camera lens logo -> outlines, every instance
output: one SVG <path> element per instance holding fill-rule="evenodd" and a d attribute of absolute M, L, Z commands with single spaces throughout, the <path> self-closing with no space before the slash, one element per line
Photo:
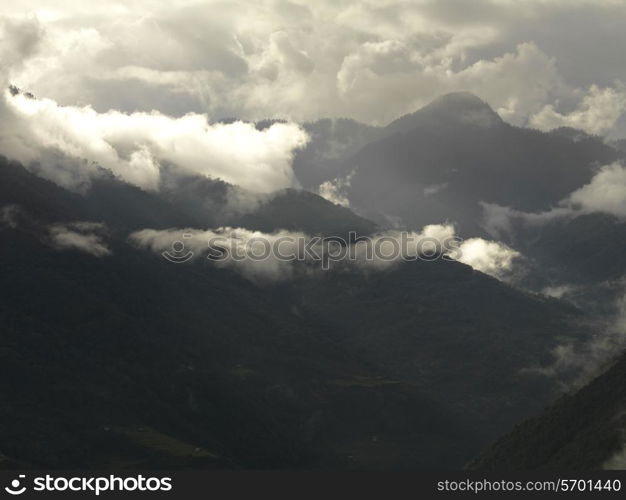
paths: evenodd
<path fill-rule="evenodd" d="M 167 260 L 174 263 L 184 263 L 189 261 L 193 257 L 194 253 L 190 251 L 185 252 L 185 246 L 183 242 L 179 240 L 172 242 L 171 251 L 169 250 L 162 252 L 162 256 Z M 193 234 L 183 234 L 183 239 L 192 238 Z"/>
<path fill-rule="evenodd" d="M 10 486 L 6 487 L 5 486 L 5 491 L 10 494 L 16 496 L 14 495 L 19 495 L 23 494 L 26 490 L 26 487 L 22 487 L 20 488 L 21 485 L 20 480 L 25 478 L 25 475 L 19 475 L 19 479 L 15 479 L 12 481 Z"/>

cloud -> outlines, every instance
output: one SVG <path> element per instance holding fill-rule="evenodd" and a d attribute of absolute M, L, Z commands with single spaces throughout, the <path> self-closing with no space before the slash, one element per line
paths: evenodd
<path fill-rule="evenodd" d="M 207 258 L 210 246 L 227 249 L 227 258 L 212 261 L 216 266 L 232 269 L 251 281 L 259 284 L 270 283 L 290 278 L 294 271 L 293 261 L 285 261 L 271 251 L 263 258 L 249 258 L 250 255 L 256 255 L 256 251 L 265 252 L 265 245 L 260 242 L 275 246 L 280 238 L 286 241 L 280 245 L 280 251 L 283 255 L 296 253 L 297 247 L 291 242 L 307 238 L 303 233 L 284 231 L 277 231 L 273 233 L 266 233 L 239 228 L 222 227 L 214 230 L 180 229 L 160 230 L 146 229 L 132 233 L 129 237 L 131 242 L 141 248 L 145 248 L 160 254 L 167 252 L 174 258 L 183 257 L 182 261 L 186 263 L 187 259 Z M 185 246 L 179 250 L 177 244 Z"/>
<path fill-rule="evenodd" d="M 16 229 L 19 223 L 19 218 L 21 214 L 21 209 L 18 205 L 12 204 L 8 204 L 10 205 L 5 205 L 0 208 L 0 224 L 8 227 L 12 229 Z"/>
<path fill-rule="evenodd" d="M 452 225 L 431 224 L 423 227 L 421 231 L 413 231 L 409 232 L 394 230 L 388 230 L 374 235 L 370 238 L 371 244 L 358 242 L 354 245 L 356 258 L 353 262 L 362 269 L 380 270 L 388 268 L 407 260 L 416 260 L 421 256 L 428 260 L 438 259 L 447 254 L 458 253 L 458 241 L 455 236 L 455 231 Z"/>
<path fill-rule="evenodd" d="M 39 48 L 43 37 L 43 28 L 37 19 L 33 17 L 21 18 L 9 18 L 0 16 L 0 62 L 2 66 L 0 73 L 2 76 L 2 86 L 5 87 L 9 76 L 8 70 L 19 70 L 27 60 L 35 54 Z"/>
<path fill-rule="evenodd" d="M 553 104 L 548 104 L 540 111 L 531 117 L 529 125 L 545 131 L 564 126 L 575 128 L 591 134 L 603 134 L 614 128 L 619 119 L 626 110 L 626 89 L 621 84 L 619 89 L 611 88 L 601 88 L 593 84 L 579 103 L 577 109 L 565 114 L 556 111 Z"/>
<path fill-rule="evenodd" d="M 459 261 L 468 265 L 477 270 L 495 277 L 501 277 L 513 269 L 513 261 L 522 255 L 505 244 L 493 241 L 489 241 L 479 238 L 472 238 L 462 242 L 460 246 L 461 253 Z"/>
<path fill-rule="evenodd" d="M 555 219 L 577 216 L 578 212 L 568 206 L 564 206 L 555 207 L 545 211 L 539 212 L 525 212 L 510 207 L 484 202 L 480 202 L 483 211 L 481 225 L 492 236 L 496 238 L 502 238 L 514 235 L 515 231 L 515 225 L 518 223 L 530 227 L 543 225 Z M 562 204 L 567 205 L 567 200 L 563 200 Z"/>
<path fill-rule="evenodd" d="M 595 212 L 605 213 L 622 218 L 626 218 L 626 167 L 618 163 L 614 163 L 602 167 L 592 179 L 590 183 L 582 187 L 571 194 L 568 200 L 573 206 L 586 213 Z"/>
<path fill-rule="evenodd" d="M 547 286 L 540 292 L 547 296 L 555 298 L 560 299 L 569 295 L 575 291 L 576 287 L 566 284 L 562 284 L 564 285 L 559 285 Z"/>
<path fill-rule="evenodd" d="M 318 188 L 318 194 L 322 197 L 333 203 L 346 207 L 350 207 L 350 203 L 346 193 L 346 188 L 350 188 L 352 176 L 353 178 L 355 171 L 354 169 L 351 173 L 344 177 L 336 178 L 330 181 L 327 181 L 321 184 Z"/>
<path fill-rule="evenodd" d="M 491 235 L 496 238 L 511 236 L 515 233 L 515 224 L 531 227 L 544 225 L 556 219 L 571 218 L 590 213 L 601 213 L 611 215 L 622 219 L 626 218 L 626 167 L 619 162 L 600 167 L 589 183 L 581 187 L 559 202 L 559 205 L 543 212 L 525 212 L 501 205 L 481 202 L 482 212 L 482 226 Z"/>
<path fill-rule="evenodd" d="M 626 69 L 621 63 L 626 37 L 623 29 L 626 14 L 620 2 L 562 1 L 509 2 L 500 0 L 454 1 L 330 1 L 273 0 L 224 2 L 220 0 L 184 0 L 167 6 L 148 0 L 107 2 L 106 8 L 73 4 L 62 0 L 30 0 L 2 7 L 9 19 L 16 19 L 25 11 L 37 17 L 43 32 L 43 42 L 12 74 L 18 84 L 63 105 L 91 105 L 101 114 L 112 108 L 127 113 L 156 110 L 179 118 L 189 112 L 206 113 L 215 118 L 234 117 L 251 120 L 277 116 L 299 121 L 328 116 L 345 116 L 371 123 L 384 123 L 413 110 L 445 92 L 467 90 L 475 92 L 508 120 L 524 126 L 531 118 L 542 128 L 562 121 L 575 122 L 588 129 L 603 130 L 612 123 L 620 108 L 609 106 L 626 80 Z"/>
<path fill-rule="evenodd" d="M 575 341 L 561 344 L 555 347 L 552 352 L 553 360 L 549 365 L 532 367 L 524 370 L 550 377 L 559 377 L 565 389 L 578 389 L 597 376 L 602 371 L 606 369 L 611 361 L 622 352 L 626 346 L 626 292 L 621 295 L 615 302 L 612 315 L 602 324 L 586 325 L 593 333 L 584 341 Z"/>
<path fill-rule="evenodd" d="M 105 243 L 103 233 L 106 229 L 103 224 L 91 222 L 79 222 L 81 221 L 67 224 L 55 224 L 48 227 L 49 234 L 53 246 L 60 250 L 76 250 L 84 252 L 97 257 L 103 257 L 111 254 L 110 250 Z"/>
<path fill-rule="evenodd" d="M 440 183 L 438 184 L 434 184 L 425 186 L 423 190 L 423 193 L 425 197 L 432 196 L 440 192 L 445 190 L 448 187 L 448 183 Z"/>
<path fill-rule="evenodd" d="M 622 449 L 609 458 L 602 466 L 602 470 L 617 470 L 622 471 L 626 469 L 626 444 Z M 621 417 L 623 415 L 616 415 L 615 418 Z"/>
<path fill-rule="evenodd" d="M 445 254 L 449 260 L 457 260 L 498 278 L 503 277 L 510 270 L 519 253 L 500 243 L 487 241 L 476 238 L 459 243 L 452 225 L 427 225 L 419 232 L 387 231 L 351 244 L 343 244 L 310 236 L 300 232 L 282 231 L 267 233 L 239 228 L 224 227 L 213 230 L 181 229 L 158 230 L 146 229 L 132 233 L 129 237 L 130 241 L 137 246 L 162 255 L 169 261 L 182 262 L 215 256 L 214 249 L 220 247 L 218 258 L 211 259 L 214 266 L 230 268 L 256 283 L 274 282 L 290 278 L 297 274 L 317 272 L 323 270 L 342 272 L 358 270 L 376 272 L 407 261 L 440 259 Z"/>
<path fill-rule="evenodd" d="M 32 0 L 17 6 L 5 5 L 1 19 L 3 78 L 33 92 L 39 99 L 3 94 L 0 106 L 0 149 L 58 183 L 83 190 L 101 166 L 143 189 L 158 189 L 162 164 L 170 162 L 192 172 L 218 178 L 250 190 L 266 192 L 294 185 L 290 164 L 295 150 L 306 143 L 306 134 L 294 123 L 279 123 L 261 131 L 242 121 L 220 125 L 214 121 L 228 116 L 248 120 L 279 117 L 302 121 L 327 116 L 346 116 L 380 125 L 423 105 L 442 93 L 459 90 L 473 91 L 509 122 L 546 129 L 566 124 L 597 133 L 612 133 L 624 123 L 626 71 L 618 64 L 604 64 L 601 57 L 584 58 L 551 39 L 568 39 L 583 51 L 600 50 L 595 41 L 599 31 L 581 23 L 586 44 L 571 35 L 571 25 L 587 19 L 602 27 L 602 48 L 610 55 L 626 43 L 622 28 L 626 15 L 612 3 L 510 2 L 480 0 L 466 5 L 458 2 L 333 2 L 263 1 L 259 2 L 183 1 L 171 8 L 145 0 L 107 4 L 107 8 L 86 9 L 60 0 L 45 3 Z M 346 204 L 340 188 L 332 183 L 322 186 L 324 195 Z M 594 66 L 594 81 L 588 81 L 585 63 Z M 547 25 L 554 37 L 545 36 Z"/>
<path fill-rule="evenodd" d="M 253 124 L 238 122 L 227 124 L 210 124 L 206 115 L 190 114 L 175 119 L 157 112 L 124 114 L 118 111 L 99 113 L 90 107 L 61 106 L 52 100 L 31 98 L 21 93 L 14 95 L 7 90 L 3 95 L 8 112 L 8 123 L 4 124 L 3 152 L 28 166 L 38 162 L 43 170 L 42 174 L 63 185 L 76 182 L 74 178 L 61 177 L 53 165 L 64 162 L 63 156 L 74 160 L 70 166 L 81 174 L 80 181 L 97 174 L 99 165 L 108 169 L 121 179 L 144 189 L 155 190 L 159 187 L 161 163 L 168 163 L 190 172 L 216 178 L 256 191 L 267 192 L 290 186 L 294 183 L 291 162 L 294 149 L 304 146 L 307 140 L 307 134 L 297 125 L 278 123 L 259 131 Z M 49 156 L 51 151 L 60 153 L 56 159 Z"/>
<path fill-rule="evenodd" d="M 87 253 L 96 257 L 108 256 L 112 253 L 106 242 L 109 232 L 105 224 L 92 221 L 78 221 L 48 224 L 43 223 L 32 216 L 19 205 L 10 204 L 0 207 L 0 228 L 5 227 L 12 230 L 17 230 L 29 235 L 44 245 L 50 246 L 56 250 L 75 250 Z"/>
<path fill-rule="evenodd" d="M 525 42 L 513 47 L 511 51 L 492 59 L 480 60 L 455 70 L 452 63 L 454 57 L 445 57 L 442 53 L 439 60 L 432 54 L 423 55 L 420 51 L 419 41 L 407 41 L 387 40 L 383 42 L 372 42 L 364 44 L 358 51 L 346 57 L 337 76 L 340 95 L 360 106 L 360 110 L 353 111 L 352 115 L 367 122 L 383 123 L 415 109 L 444 93 L 456 91 L 471 91 L 486 101 L 504 118 L 516 124 L 524 124 L 528 115 L 537 109 L 549 98 L 549 89 L 558 87 L 560 83 L 554 62 L 533 43 Z"/>

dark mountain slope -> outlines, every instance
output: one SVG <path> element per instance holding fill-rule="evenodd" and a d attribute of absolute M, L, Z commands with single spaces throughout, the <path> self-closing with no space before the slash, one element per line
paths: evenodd
<path fill-rule="evenodd" d="M 513 431 L 499 440 L 469 464 L 469 468 L 481 470 L 566 470 L 570 472 L 596 470 L 608 466 L 624 468 L 624 461 L 611 463 L 611 459 L 623 451 L 626 422 L 626 356 L 622 355 L 605 373 L 575 393 L 563 397 L 538 417 L 530 419 L 515 427 Z"/>
<path fill-rule="evenodd" d="M 403 116 L 393 121 L 384 128 L 390 133 L 406 133 L 418 128 L 423 128 L 428 121 L 433 126 L 464 124 L 472 126 L 485 127 L 496 127 L 504 124 L 501 118 L 483 101 L 476 96 L 468 92 L 454 92 L 440 97 L 417 111 Z"/>
<path fill-rule="evenodd" d="M 370 126 L 348 119 L 322 119 L 311 123 L 306 123 L 302 125 L 309 135 L 310 141 L 306 147 L 296 152 L 293 164 L 294 173 L 304 188 L 314 190 L 324 181 L 335 178 L 341 171 L 341 164 L 344 159 L 355 153 L 368 143 L 386 136 L 386 131 L 382 128 Z"/>
<path fill-rule="evenodd" d="M 374 223 L 357 215 L 349 209 L 332 203 L 310 192 L 290 189 L 276 193 L 271 200 L 262 204 L 253 212 L 236 217 L 231 220 L 232 225 L 269 232 L 281 229 L 306 232 L 307 234 L 341 237 L 348 241 L 350 231 L 356 232 L 359 236 L 368 235 L 374 233 L 377 227 Z"/>
<path fill-rule="evenodd" d="M 287 306 L 232 273 L 199 266 L 177 266 L 120 244 L 114 247 L 114 257 L 98 259 L 76 252 L 53 252 L 28 236 L 2 231 L 0 287 L 2 294 L 0 317 L 3 327 L 0 343 L 3 403 L 0 413 L 0 451 L 13 460 L 31 467 L 120 467 L 138 465 L 146 467 L 252 467 L 256 468 L 337 466 L 444 467 L 448 462 L 459 463 L 476 445 L 461 418 L 424 395 L 410 382 L 388 377 L 383 369 L 362 360 L 329 341 L 312 326 L 291 315 Z M 180 454 L 176 445 L 159 446 L 159 441 L 188 443 L 202 452 Z M 380 408 L 398 414 L 388 419 Z"/>
<path fill-rule="evenodd" d="M 352 205 L 362 210 L 378 210 L 379 216 L 397 216 L 412 227 L 447 220 L 457 221 L 466 234 L 480 234 L 481 209 L 478 202 L 494 203 L 526 211 L 537 211 L 548 209 L 592 178 L 595 166 L 612 162 L 620 156 L 616 151 L 594 139 L 574 141 L 565 137 L 514 127 L 492 119 L 487 126 L 462 120 L 452 121 L 444 117 L 437 120 L 431 118 L 441 106 L 436 106 L 434 110 L 426 108 L 410 117 L 413 129 L 370 144 L 344 163 L 344 173 L 356 170 L 347 193 Z M 471 111 L 458 109 L 459 116 L 473 113 L 474 103 Z M 485 105 L 483 114 L 489 116 L 489 108 Z"/>
<path fill-rule="evenodd" d="M 564 130 L 547 133 L 508 125 L 485 103 L 471 94 L 462 92 L 442 96 L 420 110 L 400 118 L 383 128 L 359 135 L 355 124 L 353 137 L 362 137 L 359 150 L 345 152 L 328 162 L 319 155 L 298 170 L 298 178 L 306 177 L 300 170 L 328 172 L 327 177 L 317 177 L 320 182 L 353 174 L 345 190 L 352 207 L 383 224 L 391 220 L 413 228 L 448 220 L 456 222 L 465 236 L 485 234 L 481 226 L 482 211 L 478 202 L 494 203 L 530 212 L 548 209 L 591 179 L 597 166 L 609 163 L 623 157 L 623 153 L 607 145 L 599 138 Z M 331 137 L 315 136 L 307 149 L 330 147 Z"/>
<path fill-rule="evenodd" d="M 88 213 L 80 196 L 61 188 L 55 184 L 27 171 L 18 163 L 10 161 L 0 155 L 0 198 L 2 206 L 18 204 L 36 218 L 43 221 L 67 220 L 73 217 L 88 218 Z"/>
<path fill-rule="evenodd" d="M 158 229 L 177 227 L 213 228 L 227 225 L 268 232 L 283 229 L 323 235 L 348 237 L 349 231 L 355 231 L 360 235 L 370 234 L 375 231 L 376 225 L 343 207 L 335 205 L 313 193 L 292 189 L 287 189 L 265 196 L 242 192 L 235 195 L 252 198 L 251 208 L 241 211 L 223 212 L 228 202 L 229 191 L 235 188 L 223 182 L 194 176 L 177 178 L 174 186 L 159 193 L 149 193 L 108 176 L 93 180 L 92 184 L 85 195 L 70 192 L 25 170 L 21 165 L 11 162 L 0 156 L 0 207 L 13 204 L 19 205 L 38 220 L 45 222 L 71 221 L 81 219 L 103 222 L 120 231 L 132 231 L 148 227 Z"/>
<path fill-rule="evenodd" d="M 476 429 L 489 435 L 499 428 L 504 431 L 523 416 L 539 411 L 557 393 L 552 381 L 523 371 L 533 365 L 552 363 L 551 350 L 560 342 L 575 342 L 584 337 L 583 314 L 554 300 L 528 295 L 456 262 L 438 261 L 403 264 L 391 269 L 366 275 L 352 274 L 325 276 L 299 284 L 299 292 L 291 295 L 299 298 L 298 310 L 305 318 L 322 323 L 331 338 L 359 356 L 385 368 L 398 377 L 412 380 L 426 393 L 446 406 L 456 407 Z"/>
<path fill-rule="evenodd" d="M 122 230 L 131 230 L 150 226 L 160 228 L 193 225 L 194 219 L 178 211 L 176 207 L 154 195 L 119 181 L 111 176 L 104 175 L 99 179 L 95 179 L 85 195 L 71 192 L 26 170 L 23 166 L 0 156 L 0 208 L 7 205 L 16 204 L 37 220 L 41 222 L 50 222 L 84 220 L 103 222 Z"/>
<path fill-rule="evenodd" d="M 0 227 L 0 362 L 3 403 L 0 413 L 0 451 L 15 463 L 30 467 L 257 467 L 456 468 L 518 417 L 550 399 L 556 387 L 519 374 L 532 361 L 545 359 L 556 342 L 585 336 L 571 323 L 581 315 L 557 303 L 528 296 L 456 262 L 408 263 L 385 272 L 312 273 L 280 285 L 259 287 L 229 271 L 216 268 L 208 261 L 178 266 L 128 245 L 128 231 L 143 224 L 153 227 L 194 224 L 176 204 L 148 192 L 135 197 L 132 191 L 111 181 L 81 197 L 5 165 L 5 197 L 0 203 L 20 205 L 29 224 Z M 112 255 L 99 258 L 76 251 L 55 251 L 41 235 L 48 223 L 78 220 L 107 221 Z M 362 221 L 348 211 L 308 195 L 321 230 L 341 217 L 351 225 Z M 289 220 L 289 213 L 268 213 L 268 218 Z M 33 181 L 12 184 L 12 175 Z"/>
<path fill-rule="evenodd" d="M 526 276 L 519 285 L 538 292 L 551 287 L 572 285 L 568 299 L 599 314 L 612 313 L 613 305 L 622 288 L 619 284 L 626 271 L 626 260 L 623 249 L 626 238 L 626 226 L 622 220 L 606 214 L 587 214 L 576 217 L 545 218 L 542 222 L 522 223 L 520 218 L 510 220 L 510 231 L 496 235 L 490 234 L 483 202 L 495 204 L 529 213 L 538 213 L 552 208 L 590 180 L 597 172 L 598 166 L 625 160 L 618 141 L 606 144 L 602 139 L 568 127 L 561 127 L 547 133 L 508 125 L 485 103 L 469 93 L 460 92 L 443 96 L 418 111 L 404 116 L 384 127 L 361 136 L 361 150 L 345 152 L 330 165 L 319 155 L 316 170 L 332 172 L 325 180 L 350 175 L 350 180 L 340 188 L 354 210 L 384 226 L 418 228 L 431 223 L 454 222 L 461 237 L 479 236 L 504 241 L 528 258 L 525 268 Z M 332 134 L 314 136 L 309 148 L 331 148 Z M 356 138 L 358 127 L 345 126 L 344 143 L 350 135 L 345 132 L 353 129 Z"/>
<path fill-rule="evenodd" d="M 626 274 L 626 259 L 624 253 L 626 242 L 626 221 L 604 214 L 585 214 L 572 218 L 557 218 L 540 225 L 516 227 L 511 237 L 511 243 L 526 255 L 533 258 L 549 277 L 558 282 L 579 285 L 586 285 L 618 279 Z"/>

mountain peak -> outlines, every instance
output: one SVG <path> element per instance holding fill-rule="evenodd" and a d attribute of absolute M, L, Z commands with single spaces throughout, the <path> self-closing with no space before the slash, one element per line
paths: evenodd
<path fill-rule="evenodd" d="M 423 108 L 422 109 L 430 107 L 443 107 L 441 106 L 449 107 L 453 107 L 457 109 L 487 109 L 493 112 L 489 105 L 483 100 L 471 92 L 465 91 L 461 91 L 457 92 L 454 92 L 442 95 L 436 98 Z"/>
<path fill-rule="evenodd" d="M 494 110 L 484 101 L 472 93 L 465 91 L 461 91 L 442 95 L 414 113 L 403 116 L 387 126 L 394 131 L 406 131 L 427 123 L 458 123 L 486 128 L 500 125 L 504 122 Z"/>

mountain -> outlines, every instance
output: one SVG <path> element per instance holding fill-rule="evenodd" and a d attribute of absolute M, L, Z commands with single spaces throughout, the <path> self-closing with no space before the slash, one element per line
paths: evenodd
<path fill-rule="evenodd" d="M 3 210 L 0 252 L 0 380 L 4 400 L 0 414 L 0 449 L 5 467 L 98 468 L 367 468 L 410 469 L 458 468 L 521 417 L 527 416 L 558 394 L 558 380 L 550 381 L 522 370 L 538 361 L 551 362 L 551 350 L 562 341 L 583 341 L 589 333 L 579 311 L 557 301 L 522 292 L 457 262 L 406 262 L 382 271 L 349 270 L 305 273 L 279 283 L 256 284 L 205 259 L 178 266 L 128 243 L 129 232 L 141 228 L 206 227 L 205 212 L 193 213 L 166 194 L 141 192 L 108 178 L 82 194 L 72 193 L 27 172 L 20 164 L 0 162 L 0 206 Z M 350 212 L 311 195 L 291 191 L 276 196 L 275 208 L 248 223 L 257 229 L 264 220 L 291 221 L 295 230 L 315 221 L 321 232 L 338 230 L 333 224 L 370 224 Z M 52 233 L 55 228 L 97 228 L 109 251 L 91 253 L 79 246 L 59 247 Z"/>
<path fill-rule="evenodd" d="M 501 123 L 500 117 L 480 99 L 468 92 L 457 92 L 437 99 L 416 113 L 404 115 L 384 127 L 371 126 L 346 118 L 332 119 L 328 118 L 301 124 L 311 138 L 306 147 L 296 152 L 293 165 L 294 171 L 299 182 L 307 189 L 314 189 L 321 184 L 345 173 L 345 168 L 342 163 L 370 143 L 380 141 L 398 133 L 404 133 L 422 125 L 427 120 L 431 120 L 435 123 L 452 123 L 462 122 L 470 124 L 481 124 L 489 126 Z M 267 122 L 260 122 L 258 126 L 267 126 Z"/>
<path fill-rule="evenodd" d="M 177 209 L 174 205 L 159 197 L 120 181 L 109 175 L 94 179 L 86 195 L 71 192 L 28 171 L 18 163 L 9 161 L 0 155 L 0 198 L 2 205 L 17 204 L 31 216 L 43 222 L 52 222 L 78 220 L 94 220 L 128 231 L 149 226 L 160 228 L 181 226 L 200 221 Z"/>
<path fill-rule="evenodd" d="M 552 364 L 552 350 L 561 342 L 577 343 L 586 337 L 585 317 L 578 311 L 554 300 L 527 294 L 455 262 L 436 261 L 406 264 L 366 276 L 350 274 L 338 276 L 324 275 L 316 279 L 293 284 L 300 293 L 289 293 L 296 298 L 297 313 L 309 321 L 322 321 L 327 335 L 333 340 L 366 360 L 384 368 L 398 378 L 412 380 L 426 395 L 463 413 L 466 424 L 483 436 L 492 435 L 498 429 L 506 430 L 523 415 L 530 415 L 539 410 L 559 392 L 555 382 L 527 371 L 532 365 Z"/>
<path fill-rule="evenodd" d="M 337 186 L 351 203 L 349 208 L 332 203 L 309 191 L 293 188 L 267 194 L 254 193 L 226 183 L 164 167 L 158 192 L 146 192 L 104 173 L 80 193 L 68 191 L 0 157 L 0 382 L 4 397 L 0 418 L 0 467 L 455 469 L 461 467 L 484 447 L 525 418 L 536 416 L 521 427 L 474 463 L 489 468 L 511 449 L 511 467 L 541 467 L 554 462 L 536 440 L 553 433 L 552 451 L 569 439 L 577 443 L 594 432 L 593 419 L 605 421 L 616 408 L 604 397 L 621 398 L 619 392 L 602 392 L 595 382 L 577 394 L 560 399 L 546 417 L 539 415 L 579 373 L 574 370 L 550 374 L 560 348 L 579 350 L 600 334 L 615 309 L 626 266 L 623 254 L 624 220 L 606 214 L 590 213 L 550 217 L 529 225 L 526 215 L 547 210 L 591 179 L 599 165 L 621 159 L 621 153 L 596 137 L 565 128 L 546 133 L 507 125 L 482 101 L 469 93 L 454 93 L 380 128 L 341 119 L 304 124 L 314 140 L 293 161 L 301 185 L 315 191 L 320 183 L 343 179 Z M 326 272 L 303 263 L 288 278 L 274 282 L 250 281 L 236 271 L 201 258 L 178 266 L 132 243 L 130 233 L 142 230 L 205 230 L 228 226 L 264 232 L 285 230 L 325 236 L 369 235 L 388 227 L 413 228 L 444 221 L 454 222 L 460 235 L 498 237 L 524 254 L 521 272 L 509 285 L 453 260 L 417 261 L 385 266 L 337 266 Z M 514 215 L 502 234 L 491 233 L 485 219 L 485 202 Z M 591 400 L 607 412 L 568 424 L 591 390 Z M 608 457 L 617 449 L 613 427 L 598 433 Z M 564 446 L 556 463 L 578 464 L 576 454 Z M 550 428 L 553 419 L 570 431 L 562 435 Z M 548 292 L 549 287 L 575 292 Z M 562 295 L 568 302 L 545 296 Z M 590 456 L 599 457 L 602 444 Z"/>
<path fill-rule="evenodd" d="M 303 127 L 309 135 L 310 141 L 306 147 L 296 152 L 293 164 L 293 170 L 298 180 L 305 189 L 314 189 L 325 181 L 335 178 L 340 173 L 342 160 L 357 152 L 368 143 L 381 138 L 385 135 L 385 131 L 381 128 L 363 124 L 350 119 L 322 119 L 315 122 L 303 123 Z"/>
<path fill-rule="evenodd" d="M 590 181 L 596 165 L 610 163 L 621 155 L 597 139 L 574 141 L 565 137 L 512 126 L 497 119 L 487 105 L 454 95 L 444 97 L 401 121 L 402 126 L 412 126 L 379 142 L 371 143 L 343 163 L 343 173 L 353 172 L 346 194 L 352 206 L 379 219 L 393 218 L 410 227 L 448 220 L 455 221 L 464 235 L 481 235 L 482 202 L 501 205 L 527 212 L 547 210 L 576 189 Z"/>
<path fill-rule="evenodd" d="M 350 232 L 354 232 L 361 236 L 370 235 L 376 231 L 377 227 L 374 223 L 357 215 L 349 209 L 332 203 L 310 192 L 291 189 L 287 189 L 275 193 L 270 200 L 262 204 L 255 210 L 233 218 L 230 222 L 232 225 L 269 232 L 281 229 L 304 232 L 311 235 L 336 236 L 348 241 Z"/>
<path fill-rule="evenodd" d="M 597 166 L 607 164 L 623 157 L 623 153 L 605 144 L 600 138 L 564 130 L 547 133 L 506 124 L 486 103 L 471 94 L 462 92 L 442 96 L 420 110 L 404 116 L 371 134 L 370 140 L 355 152 L 343 155 L 329 163 L 317 156 L 317 164 L 309 165 L 309 169 L 329 173 L 323 181 L 350 176 L 343 190 L 354 210 L 384 225 L 393 224 L 413 228 L 436 222 L 455 221 L 464 236 L 484 235 L 482 203 L 496 204 L 527 212 L 548 210 L 576 189 L 590 181 Z M 320 148 L 314 138 L 310 149 Z"/>
<path fill-rule="evenodd" d="M 293 315 L 287 302 L 231 272 L 208 265 L 176 266 L 128 245 L 123 228 L 109 227 L 112 256 L 98 258 L 80 251 L 62 251 L 51 249 L 46 237 L 47 227 L 22 207 L 16 227 L 1 227 L 0 320 L 3 326 L 0 341 L 0 369 L 3 403 L 0 413 L 0 450 L 8 463 L 21 467 L 90 468 L 114 467 L 273 468 L 354 466 L 348 457 L 359 444 L 360 460 L 382 466 L 433 465 L 418 449 L 447 450 L 465 434 L 448 410 L 420 393 L 411 382 L 391 379 L 382 369 L 364 361 L 328 341 L 316 328 Z M 396 436 L 394 449 L 381 454 L 368 451 L 373 434 Z M 392 408 L 407 420 L 400 429 L 377 414 L 376 405 Z M 56 187 L 42 181 L 39 201 L 52 199 L 46 188 L 64 202 Z M 424 429 L 401 442 L 409 421 Z M 79 212 L 50 215 L 46 222 L 59 223 Z M 443 465 L 446 451 L 433 459 Z M 81 202 L 69 193 L 64 197 Z"/>
<path fill-rule="evenodd" d="M 329 236 L 339 236 L 347 239 L 350 232 L 355 231 L 360 235 L 367 235 L 373 233 L 377 227 L 374 223 L 357 215 L 346 208 L 336 205 L 313 193 L 298 189 L 283 189 L 268 194 L 254 193 L 221 181 L 198 176 L 174 174 L 166 169 L 159 196 L 186 216 L 188 226 L 207 227 L 232 226 L 267 232 L 273 232 L 280 229 Z"/>
<path fill-rule="evenodd" d="M 504 124 L 501 118 L 481 99 L 469 92 L 453 92 L 439 97 L 416 112 L 405 115 L 395 120 L 385 127 L 390 133 L 405 133 L 424 126 L 428 122 L 433 126 L 455 126 L 459 124 L 488 128 L 500 126 Z"/>
<path fill-rule="evenodd" d="M 580 472 L 605 468 L 623 470 L 625 462 L 623 431 L 626 422 L 624 412 L 626 401 L 626 355 L 622 355 L 606 372 L 578 391 L 562 397 L 542 414 L 516 425 L 513 431 L 497 441 L 468 465 L 470 469 L 485 471 L 552 470 Z"/>
<path fill-rule="evenodd" d="M 460 92 L 442 96 L 423 108 L 369 132 L 367 140 L 356 132 L 359 128 L 353 123 L 343 129 L 355 132 L 343 136 L 343 141 L 361 145 L 357 150 L 347 150 L 328 163 L 321 155 L 308 168 L 317 172 L 328 172 L 324 182 L 335 182 L 337 191 L 357 213 L 378 223 L 380 227 L 417 228 L 430 223 L 453 223 L 461 238 L 478 237 L 500 240 L 522 253 L 525 260 L 516 279 L 519 286 L 537 292 L 556 293 L 599 316 L 613 314 L 615 301 L 623 294 L 622 278 L 626 272 L 626 258 L 622 252 L 626 235 L 626 224 L 622 218 L 602 213 L 572 213 L 554 217 L 551 211 L 572 193 L 589 182 L 602 166 L 625 158 L 617 140 L 607 144 L 600 138 L 569 127 L 560 127 L 547 133 L 506 124 L 485 102 L 470 93 Z M 308 150 L 329 148 L 333 135 L 314 136 Z M 492 226 L 494 220 L 503 227 L 495 231 Z M 487 207 L 496 207 L 495 216 Z"/>
<path fill-rule="evenodd" d="M 377 227 L 374 223 L 307 191 L 288 189 L 265 195 L 247 192 L 223 182 L 196 176 L 178 176 L 171 186 L 165 185 L 159 193 L 149 193 L 109 176 L 94 179 L 85 195 L 70 192 L 29 172 L 20 165 L 0 156 L 0 172 L 3 182 L 0 186 L 0 199 L 3 205 L 17 204 L 42 221 L 66 221 L 74 219 L 87 219 L 102 222 L 125 232 L 149 227 L 155 229 L 195 227 L 202 228 L 232 226 L 267 232 L 283 229 L 321 235 L 347 237 L 350 230 L 364 236 L 373 233 Z M 235 198 L 235 204 L 229 208 L 229 198 Z"/>
<path fill-rule="evenodd" d="M 554 218 L 539 224 L 516 225 L 508 234 L 501 235 L 503 239 L 533 259 L 545 273 L 547 278 L 557 283 L 566 283 L 576 286 L 586 286 L 619 279 L 626 274 L 626 262 L 623 251 L 623 246 L 626 241 L 626 221 L 611 215 L 598 213 L 587 213 L 571 217 Z"/>

